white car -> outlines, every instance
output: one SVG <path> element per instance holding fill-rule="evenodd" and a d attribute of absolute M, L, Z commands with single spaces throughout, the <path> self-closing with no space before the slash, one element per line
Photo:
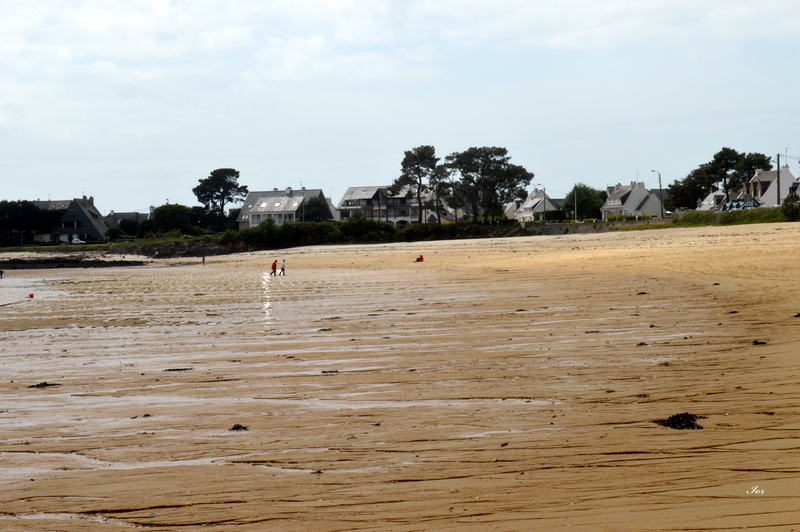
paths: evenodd
<path fill-rule="evenodd" d="M 74 238 L 72 241 L 72 244 L 75 245 L 86 244 L 86 242 L 78 238 Z"/>

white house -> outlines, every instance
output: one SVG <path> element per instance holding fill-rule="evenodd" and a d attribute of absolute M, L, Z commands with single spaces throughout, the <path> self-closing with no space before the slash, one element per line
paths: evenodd
<path fill-rule="evenodd" d="M 791 172 L 788 166 L 784 166 L 779 170 L 757 170 L 755 175 L 751 179 L 745 186 L 744 194 L 749 194 L 763 206 L 770 207 L 778 205 L 779 191 L 780 190 L 780 204 L 789 193 L 796 179 Z"/>
<path fill-rule="evenodd" d="M 545 211 L 550 211 L 559 210 L 561 207 L 547 196 L 544 190 L 540 190 L 535 188 L 522 203 L 516 211 L 516 218 L 519 223 L 533 221 L 540 218 Z"/>
<path fill-rule="evenodd" d="M 626 215 L 637 216 L 641 215 L 654 216 L 661 216 L 661 202 L 657 195 L 652 193 L 646 189 L 644 183 L 640 182 L 631 182 L 630 185 L 624 185 L 618 184 L 607 189 L 608 196 L 605 202 L 601 208 L 603 219 L 607 219 L 611 215 Z"/>
<path fill-rule="evenodd" d="M 726 204 L 726 196 L 724 192 L 725 191 L 717 190 L 708 194 L 699 204 L 697 210 L 705 211 L 714 210 L 718 210 Z"/>
<path fill-rule="evenodd" d="M 325 197 L 322 189 L 307 189 L 303 187 L 299 190 L 294 190 L 289 187 L 284 190 L 263 191 L 249 192 L 237 219 L 239 229 L 258 226 L 263 220 L 272 219 L 279 225 L 288 222 L 303 221 L 304 203 L 309 197 Z"/>

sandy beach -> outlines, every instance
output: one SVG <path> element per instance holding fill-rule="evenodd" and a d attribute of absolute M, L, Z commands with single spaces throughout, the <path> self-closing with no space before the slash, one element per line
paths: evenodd
<path fill-rule="evenodd" d="M 159 260 L 139 267 L 8 271 L 0 282 L 0 529 L 10 531 L 200 531 L 362 531 L 675 530 L 800 530 L 800 367 L 798 360 L 800 224 L 761 225 L 403 244 L 301 248 L 196 259 Z M 700 430 L 678 430 L 654 423 L 680 413 L 696 414 Z M 287 260 L 286 277 L 267 275 L 274 259 Z"/>

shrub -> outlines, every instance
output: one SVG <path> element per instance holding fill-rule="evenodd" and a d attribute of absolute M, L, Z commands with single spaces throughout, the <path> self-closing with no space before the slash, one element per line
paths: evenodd
<path fill-rule="evenodd" d="M 790 192 L 785 199 L 781 208 L 783 215 L 790 221 L 794 222 L 800 219 L 800 197 L 794 192 Z"/>
<path fill-rule="evenodd" d="M 680 218 L 680 223 L 688 225 L 710 225 L 716 223 L 716 213 L 709 211 L 692 211 L 688 212 Z"/>

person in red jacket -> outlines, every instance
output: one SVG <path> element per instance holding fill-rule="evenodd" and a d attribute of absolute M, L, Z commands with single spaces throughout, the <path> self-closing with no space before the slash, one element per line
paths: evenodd
<path fill-rule="evenodd" d="M 414 261 L 417 262 L 422 262 L 424 261 L 424 257 L 421 255 Z"/>
<path fill-rule="evenodd" d="M 271 268 L 271 272 L 270 275 L 272 276 L 276 275 L 277 264 L 277 260 L 275 260 L 272 264 Z"/>

